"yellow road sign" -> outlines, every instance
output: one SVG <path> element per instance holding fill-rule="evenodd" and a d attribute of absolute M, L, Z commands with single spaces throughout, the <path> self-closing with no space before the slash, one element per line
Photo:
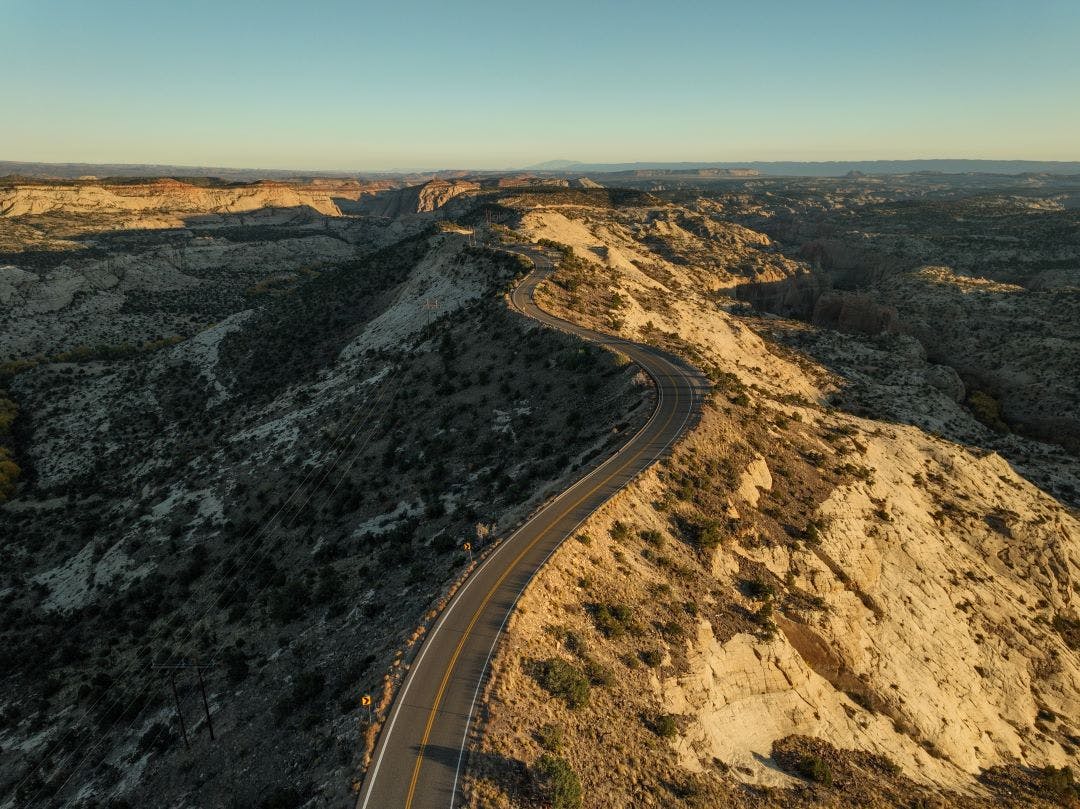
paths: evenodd
<path fill-rule="evenodd" d="M 361 701 L 362 706 L 367 707 L 371 705 L 372 700 L 370 695 L 366 694 L 362 696 Z"/>

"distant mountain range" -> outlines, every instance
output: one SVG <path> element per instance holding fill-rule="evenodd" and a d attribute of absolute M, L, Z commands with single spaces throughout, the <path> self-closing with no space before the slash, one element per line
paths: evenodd
<path fill-rule="evenodd" d="M 922 172 L 1015 174 L 1030 173 L 1080 174 L 1080 161 L 981 160 L 967 159 L 924 159 L 917 160 L 834 161 L 816 162 L 783 161 L 585 163 L 566 160 L 554 160 L 528 166 L 526 170 L 565 173 L 610 173 L 634 171 L 688 171 L 706 169 L 752 169 L 763 175 L 782 176 L 841 176 L 853 171 L 865 174 L 906 174 Z"/>
<path fill-rule="evenodd" d="M 408 176 L 409 172 L 361 172 L 341 170 L 270 169 L 203 166 L 185 166 L 165 164 L 112 164 L 24 162 L 0 160 L 0 177 L 13 175 L 35 178 L 74 179 L 85 177 L 103 178 L 108 177 L 153 177 L 198 178 L 212 177 L 230 181 L 247 182 L 258 180 L 301 180 L 321 178 L 348 178 L 359 179 L 369 177 Z"/>
<path fill-rule="evenodd" d="M 1080 161 L 978 160 L 954 159 L 802 162 L 794 161 L 589 163 L 561 159 L 542 162 L 522 168 L 501 170 L 447 169 L 372 171 L 239 168 L 150 164 L 37 163 L 33 162 L 0 161 L 0 177 L 13 175 L 37 178 L 73 179 L 84 177 L 166 177 L 184 178 L 213 177 L 229 181 L 248 182 L 255 180 L 308 180 L 320 178 L 398 178 L 408 182 L 421 182 L 434 176 L 457 177 L 503 174 L 523 171 L 578 176 L 589 174 L 641 175 L 652 172 L 674 174 L 698 173 L 702 176 L 729 177 L 760 175 L 771 176 L 841 176 L 854 172 L 870 175 L 934 172 L 945 174 L 964 174 L 977 173 L 1011 175 L 1030 173 L 1043 173 L 1065 175 L 1080 174 Z"/>

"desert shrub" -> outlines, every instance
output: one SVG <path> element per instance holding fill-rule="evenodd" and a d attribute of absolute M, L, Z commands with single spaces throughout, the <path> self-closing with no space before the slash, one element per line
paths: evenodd
<path fill-rule="evenodd" d="M 636 632 L 637 628 L 631 609 L 627 605 L 619 604 L 598 604 L 593 607 L 592 616 L 594 623 L 598 630 L 608 638 L 616 638 L 624 636 L 629 632 Z"/>
<path fill-rule="evenodd" d="M 675 520 L 680 533 L 688 542 L 699 550 L 704 551 L 712 550 L 721 544 L 723 537 L 721 525 L 718 521 L 709 519 L 689 519 L 679 516 Z"/>
<path fill-rule="evenodd" d="M 754 612 L 750 616 L 752 621 L 760 627 L 760 633 L 763 638 L 768 639 L 772 638 L 776 632 L 776 625 L 773 619 L 774 608 L 771 602 L 766 601 Z"/>
<path fill-rule="evenodd" d="M 974 417 L 983 424 L 994 431 L 1002 433 L 1010 432 L 1008 426 L 1002 418 L 999 402 L 992 395 L 980 390 L 974 390 L 968 397 L 967 403 Z"/>
<path fill-rule="evenodd" d="M 647 543 L 657 548 L 661 548 L 663 545 L 663 536 L 659 531 L 652 529 L 641 530 L 641 538 Z"/>
<path fill-rule="evenodd" d="M 225 651 L 222 655 L 222 661 L 225 667 L 226 676 L 229 683 L 234 685 L 243 681 L 249 675 L 249 667 L 245 656 L 239 649 L 231 648 Z"/>
<path fill-rule="evenodd" d="M 584 637 L 577 630 L 567 630 L 563 639 L 564 646 L 569 651 L 579 656 L 585 656 L 588 652 L 588 647 Z"/>
<path fill-rule="evenodd" d="M 275 715 L 279 721 L 284 719 L 301 707 L 318 697 L 325 690 L 325 678 L 322 673 L 314 671 L 304 671 L 296 677 L 289 693 L 280 698 L 275 705 Z"/>
<path fill-rule="evenodd" d="M 605 687 L 613 684 L 615 679 L 614 671 L 609 667 L 592 658 L 587 658 L 584 662 L 584 668 L 585 674 L 591 684 L 595 686 Z"/>
<path fill-rule="evenodd" d="M 280 623 L 286 623 L 301 617 L 310 600 L 308 590 L 301 581 L 291 581 L 285 587 L 276 589 L 272 594 L 269 601 L 268 610 L 271 618 Z"/>
<path fill-rule="evenodd" d="M 775 588 L 769 583 L 759 578 L 743 581 L 743 589 L 746 594 L 752 598 L 760 600 L 766 600 L 775 596 Z"/>
<path fill-rule="evenodd" d="M 344 592 L 344 587 L 341 576 L 335 568 L 327 566 L 319 569 L 319 581 L 314 592 L 314 602 L 321 604 L 327 604 L 335 602 Z"/>
<path fill-rule="evenodd" d="M 4 390 L 0 389 L 0 434 L 8 433 L 18 413 L 18 409 L 14 401 L 9 398 Z"/>
<path fill-rule="evenodd" d="M 563 699 L 572 710 L 586 705 L 589 699 L 590 684 L 587 676 L 566 660 L 559 658 L 550 658 L 537 664 L 536 677 L 540 686 L 556 697 Z"/>
<path fill-rule="evenodd" d="M 437 536 L 433 539 L 431 544 L 433 549 L 438 553 L 443 554 L 451 552 L 459 547 L 459 542 L 456 536 L 449 533 L 444 533 Z"/>
<path fill-rule="evenodd" d="M 536 737 L 538 742 L 543 749 L 556 754 L 561 748 L 563 741 L 563 726 L 546 723 L 537 732 Z"/>
<path fill-rule="evenodd" d="M 554 809 L 579 809 L 582 804 L 582 791 L 579 778 L 565 759 L 546 753 L 534 763 L 530 771 L 534 786 L 541 800 Z"/>
<path fill-rule="evenodd" d="M 662 714 L 653 719 L 652 728 L 655 733 L 662 738 L 674 738 L 678 732 L 678 728 L 676 720 L 674 716 L 670 714 Z"/>
<path fill-rule="evenodd" d="M 659 650 L 653 649 L 643 650 L 639 653 L 640 660 L 646 665 L 653 668 L 657 667 L 661 664 L 663 657 L 662 653 Z"/>
<path fill-rule="evenodd" d="M 142 755 L 149 753 L 161 754 L 171 746 L 174 740 L 175 734 L 169 725 L 161 722 L 154 722 L 141 736 L 137 745 L 137 754 Z"/>
<path fill-rule="evenodd" d="M 186 585 L 192 583 L 202 576 L 207 566 L 208 558 L 208 554 L 205 545 L 195 545 L 191 550 L 190 558 L 187 565 L 178 572 L 177 578 L 181 583 Z"/>
<path fill-rule="evenodd" d="M 21 474 L 22 470 L 18 465 L 11 457 L 10 453 L 4 447 L 0 446 L 0 502 L 4 501 L 14 493 L 16 484 Z"/>
<path fill-rule="evenodd" d="M 305 802 L 298 790 L 292 786 L 286 787 L 279 787 L 273 790 L 259 805 L 259 809 L 294 809 Z"/>
<path fill-rule="evenodd" d="M 613 539 L 621 541 L 628 539 L 631 535 L 632 532 L 629 526 L 617 519 L 612 525 L 609 531 L 610 534 Z"/>
<path fill-rule="evenodd" d="M 813 754 L 807 754 L 798 759 L 795 766 L 796 772 L 808 780 L 828 786 L 832 784 L 832 775 L 831 770 L 826 762 L 818 756 Z"/>

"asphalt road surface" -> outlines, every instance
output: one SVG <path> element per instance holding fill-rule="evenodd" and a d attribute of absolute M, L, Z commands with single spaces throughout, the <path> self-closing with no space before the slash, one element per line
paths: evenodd
<path fill-rule="evenodd" d="M 669 452 L 673 443 L 697 422 L 707 382 L 698 370 L 665 351 L 593 332 L 548 314 L 535 305 L 533 295 L 537 284 L 553 272 L 552 263 L 540 251 L 525 247 L 513 250 L 532 259 L 536 268 L 517 286 L 511 297 L 514 306 L 528 316 L 550 326 L 624 352 L 656 382 L 656 408 L 648 421 L 619 451 L 541 509 L 485 559 L 461 587 L 431 629 L 411 665 L 387 717 L 357 803 L 358 809 L 447 809 L 464 803 L 460 790 L 468 755 L 469 730 L 496 644 L 522 591 L 559 544 L 576 530 L 585 519 L 646 468 Z"/>

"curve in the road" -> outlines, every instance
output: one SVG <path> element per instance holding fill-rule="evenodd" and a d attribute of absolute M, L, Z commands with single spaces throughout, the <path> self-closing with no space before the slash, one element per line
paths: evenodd
<path fill-rule="evenodd" d="M 707 382 L 699 371 L 677 357 L 662 350 L 594 332 L 544 312 L 534 301 L 535 288 L 554 271 L 551 262 L 539 249 L 525 248 L 512 250 L 532 260 L 535 267 L 511 293 L 512 304 L 524 314 L 547 325 L 623 352 L 652 378 L 657 390 L 653 414 L 637 433 L 613 455 L 544 506 L 488 556 L 468 578 L 439 616 L 411 665 L 383 727 L 357 803 L 358 809 L 451 809 L 456 805 L 474 711 L 496 644 L 522 592 L 550 555 L 595 511 L 646 468 L 666 454 L 674 442 L 696 423 Z"/>

